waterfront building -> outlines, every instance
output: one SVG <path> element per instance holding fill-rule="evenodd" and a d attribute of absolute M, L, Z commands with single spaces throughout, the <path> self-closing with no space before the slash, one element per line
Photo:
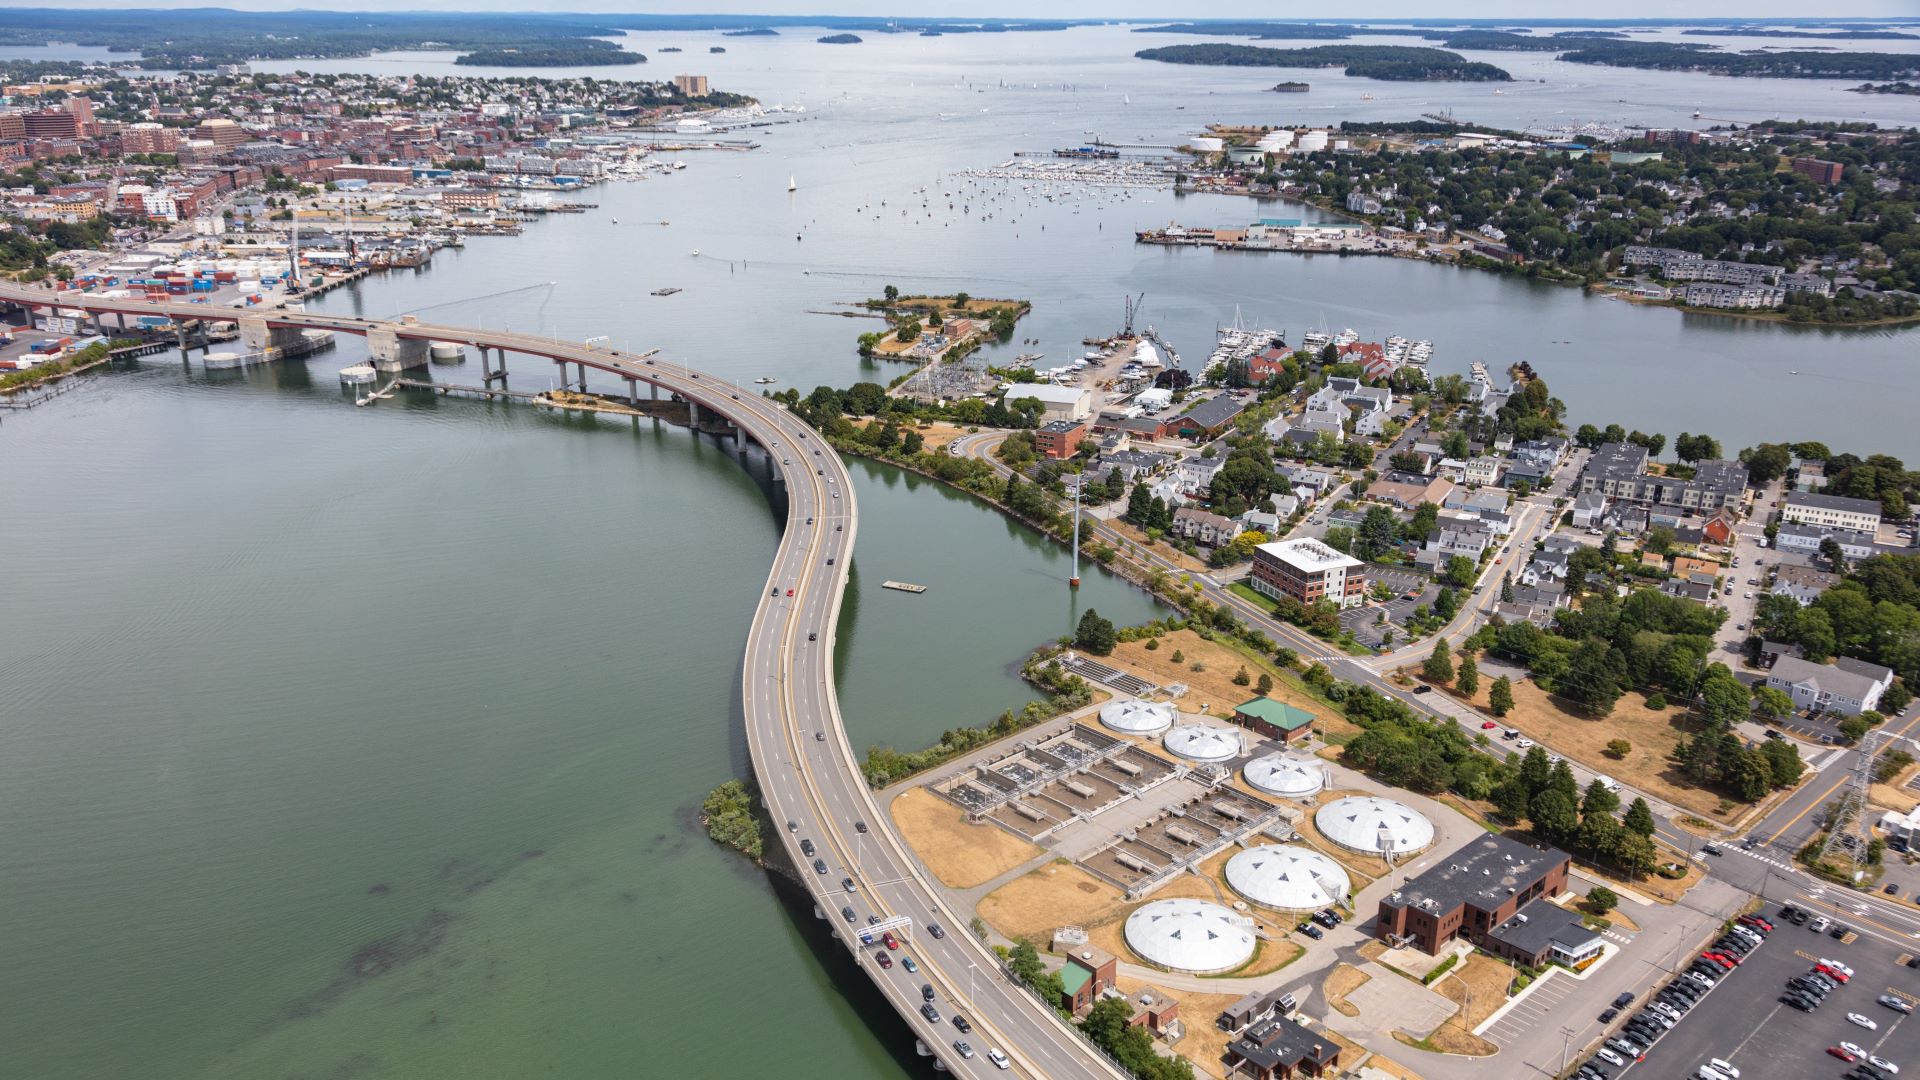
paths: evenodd
<path fill-rule="evenodd" d="M 1062 459 L 1074 456 L 1087 434 L 1087 425 L 1084 420 L 1072 420 L 1061 419 L 1048 421 L 1035 430 L 1034 437 L 1036 450 L 1044 456 L 1053 459 Z"/>
<path fill-rule="evenodd" d="M 672 79 L 672 85 L 683 95 L 689 97 L 706 97 L 709 91 L 708 77 L 704 75 L 674 75 Z"/>
<path fill-rule="evenodd" d="M 1787 493 L 1782 503 L 1781 516 L 1784 522 L 1816 525 L 1867 533 L 1876 532 L 1881 522 L 1881 505 L 1878 501 L 1799 491 Z"/>

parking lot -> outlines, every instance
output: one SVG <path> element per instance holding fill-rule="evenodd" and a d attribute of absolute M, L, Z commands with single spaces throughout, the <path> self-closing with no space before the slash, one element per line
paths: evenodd
<path fill-rule="evenodd" d="M 1649 1050 L 1644 1060 L 1614 1074 L 1644 1080 L 1693 1077 L 1699 1066 L 1716 1057 L 1740 1068 L 1740 1080 L 1794 1080 L 1841 1077 L 1854 1067 L 1826 1052 L 1844 1040 L 1895 1064 L 1920 1069 L 1920 1029 L 1911 1018 L 1875 1002 L 1882 993 L 1891 993 L 1911 1001 L 1920 1001 L 1920 972 L 1901 965 L 1904 954 L 1864 936 L 1848 944 L 1774 917 L 1780 908 L 1772 906 L 1763 913 L 1777 929 Z M 1788 980 L 1810 970 L 1818 958 L 1829 958 L 1854 968 L 1852 980 L 1834 990 L 1812 1013 L 1804 1013 L 1779 1001 Z M 1847 1013 L 1858 1013 L 1877 1025 L 1872 1031 L 1849 1023 Z M 1629 1012 L 1637 1011 L 1649 999 L 1643 993 Z"/>
<path fill-rule="evenodd" d="M 1357 607 L 1345 609 L 1339 615 L 1340 622 L 1361 644 L 1371 647 L 1380 644 L 1383 629 L 1393 628 L 1397 640 L 1405 640 L 1398 627 L 1419 605 L 1431 606 L 1440 589 L 1425 575 L 1409 571 L 1386 568 L 1370 564 L 1365 570 L 1369 581 L 1384 583 L 1394 592 L 1394 598 L 1383 604 L 1370 603 Z M 1388 624 L 1379 624 L 1378 619 L 1383 611 L 1386 615 Z M 1407 594 L 1416 592 L 1418 596 L 1409 599 Z"/>

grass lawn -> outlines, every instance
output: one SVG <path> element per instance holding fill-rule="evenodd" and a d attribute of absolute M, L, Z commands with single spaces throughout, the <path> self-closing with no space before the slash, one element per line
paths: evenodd
<path fill-rule="evenodd" d="M 916 787 L 896 798 L 889 811 L 904 838 L 927 867 L 945 886 L 962 889 L 978 886 L 1042 853 L 1041 848 L 991 824 L 969 824 L 961 810 L 924 788 Z"/>
<path fill-rule="evenodd" d="M 1198 712 L 1205 703 L 1211 716 L 1228 717 L 1233 707 L 1256 696 L 1259 677 L 1263 672 L 1275 678 L 1270 698 L 1314 713 L 1316 729 L 1331 735 L 1350 735 L 1358 731 L 1338 708 L 1312 694 L 1293 672 L 1282 672 L 1273 662 L 1224 639 L 1204 640 L 1191 630 L 1180 630 L 1161 636 L 1158 649 L 1148 650 L 1146 640 L 1120 643 L 1106 662 L 1162 686 L 1183 682 L 1189 689 L 1187 695 L 1176 704 L 1184 711 Z M 1243 666 L 1251 679 L 1247 686 L 1236 685 L 1232 679 Z M 1184 657 L 1177 663 L 1171 658 L 1177 650 Z M 1203 666 L 1201 671 L 1192 670 L 1195 663 Z"/>
<path fill-rule="evenodd" d="M 1134 525 L 1118 518 L 1105 521 L 1105 524 L 1137 546 L 1152 552 L 1173 565 L 1192 572 L 1204 572 L 1209 568 L 1204 560 L 1188 555 L 1164 540 L 1149 544 L 1145 533 Z"/>
<path fill-rule="evenodd" d="M 1371 976 L 1357 967 L 1344 963 L 1339 963 L 1322 983 L 1322 995 L 1329 1005 L 1348 1017 L 1359 1017 L 1359 1009 L 1347 1003 L 1346 996 L 1370 980 Z"/>
<path fill-rule="evenodd" d="M 1240 597 L 1256 604 L 1269 615 L 1273 615 L 1277 608 L 1276 602 L 1242 582 L 1233 582 L 1227 586 L 1228 590 Z M 1322 641 L 1330 648 L 1342 651 L 1350 655 L 1369 657 L 1376 655 L 1373 651 L 1357 644 L 1315 637 L 1317 641 Z M 1310 632 L 1300 627 L 1302 632 Z"/>

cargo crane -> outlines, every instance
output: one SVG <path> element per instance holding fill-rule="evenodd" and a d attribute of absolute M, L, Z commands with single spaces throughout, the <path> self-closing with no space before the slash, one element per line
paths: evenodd
<path fill-rule="evenodd" d="M 1124 305 L 1124 320 L 1122 337 L 1133 337 L 1134 323 L 1141 310 L 1144 301 L 1145 293 L 1144 292 L 1135 297 L 1123 297 Z"/>

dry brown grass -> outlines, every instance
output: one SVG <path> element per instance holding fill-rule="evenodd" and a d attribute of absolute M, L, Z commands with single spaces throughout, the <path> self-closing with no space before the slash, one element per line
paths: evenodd
<path fill-rule="evenodd" d="M 922 313 L 935 309 L 944 317 L 953 311 L 953 296 L 930 296 L 926 297 L 901 297 L 889 305 L 900 310 Z M 983 315 L 998 307 L 1018 308 L 1025 302 L 1016 300 L 969 297 L 965 309 L 968 316 Z"/>
<path fill-rule="evenodd" d="M 1555 751 L 1602 774 L 1631 779 L 1634 786 L 1669 802 L 1708 817 L 1718 818 L 1721 796 L 1688 783 L 1669 757 L 1682 739 L 1699 728 L 1698 717 L 1677 707 L 1653 711 L 1638 692 L 1625 694 L 1606 718 L 1590 719 L 1570 711 L 1527 679 L 1512 682 L 1515 708 L 1498 722 L 1551 746 Z M 1491 718 L 1487 697 L 1492 680 L 1484 676 L 1471 703 Z M 1607 742 L 1625 738 L 1633 747 L 1624 758 L 1616 759 L 1604 752 Z"/>
<path fill-rule="evenodd" d="M 1275 684 L 1267 696 L 1313 713 L 1319 731 L 1348 735 L 1358 730 L 1339 713 L 1303 692 L 1294 674 L 1280 671 L 1273 663 L 1250 656 L 1221 642 L 1204 640 L 1192 631 L 1184 629 L 1162 635 L 1157 650 L 1147 650 L 1145 640 L 1120 643 L 1107 662 L 1162 686 L 1182 682 L 1190 688 L 1187 695 L 1176 703 L 1183 711 L 1198 712 L 1202 703 L 1209 705 L 1208 714 L 1217 718 L 1229 717 L 1234 706 L 1256 696 L 1259 677 L 1263 672 L 1273 677 Z M 1232 678 L 1244 666 L 1251 681 L 1246 687 L 1235 684 Z M 1177 663 L 1171 658 L 1177 650 L 1184 658 Z M 1196 662 L 1204 666 L 1202 671 L 1191 670 Z"/>
<path fill-rule="evenodd" d="M 977 887 L 1039 855 L 1043 849 L 991 824 L 971 824 L 961 810 L 924 788 L 918 786 L 897 797 L 889 810 L 903 837 L 926 866 L 944 885 L 959 889 Z"/>
<path fill-rule="evenodd" d="M 1869 791 L 1869 803 L 1905 813 L 1920 805 L 1920 795 L 1905 786 L 1920 769 L 1920 762 L 1902 769 L 1885 782 L 1871 785 Z"/>
<path fill-rule="evenodd" d="M 1374 1053 L 1366 1062 L 1369 1068 L 1377 1069 L 1386 1074 L 1399 1080 L 1423 1080 L 1423 1077 L 1406 1066 L 1396 1061 Z"/>
<path fill-rule="evenodd" d="M 1464 1030 L 1470 1030 L 1485 1020 L 1507 1000 L 1507 992 L 1515 973 L 1512 967 L 1492 957 L 1475 952 L 1435 983 L 1432 988 L 1463 1007 L 1453 1020 L 1461 1022 Z"/>
<path fill-rule="evenodd" d="M 1359 1009 L 1346 1002 L 1347 996 L 1372 978 L 1369 974 L 1354 966 L 1340 962 L 1321 984 L 1322 995 L 1329 1005 L 1348 1017 L 1359 1017 Z"/>
<path fill-rule="evenodd" d="M 1049 944 L 1053 929 L 1067 925 L 1094 926 L 1114 918 L 1127 906 L 1120 891 L 1071 864 L 1056 863 L 1042 866 L 983 897 L 977 908 L 979 916 L 1008 938 L 1025 937 L 1042 949 Z"/>
<path fill-rule="evenodd" d="M 1197 1069 L 1215 1077 L 1225 1077 L 1224 1057 L 1226 1048 L 1235 1036 L 1221 1030 L 1214 1022 L 1219 1014 L 1239 1000 L 1238 994 L 1212 994 L 1158 987 L 1179 1002 L 1180 1017 L 1185 1023 L 1187 1034 L 1174 1048 L 1177 1053 L 1188 1058 Z M 1131 997 L 1148 983 L 1122 975 L 1118 981 L 1120 989 Z"/>

